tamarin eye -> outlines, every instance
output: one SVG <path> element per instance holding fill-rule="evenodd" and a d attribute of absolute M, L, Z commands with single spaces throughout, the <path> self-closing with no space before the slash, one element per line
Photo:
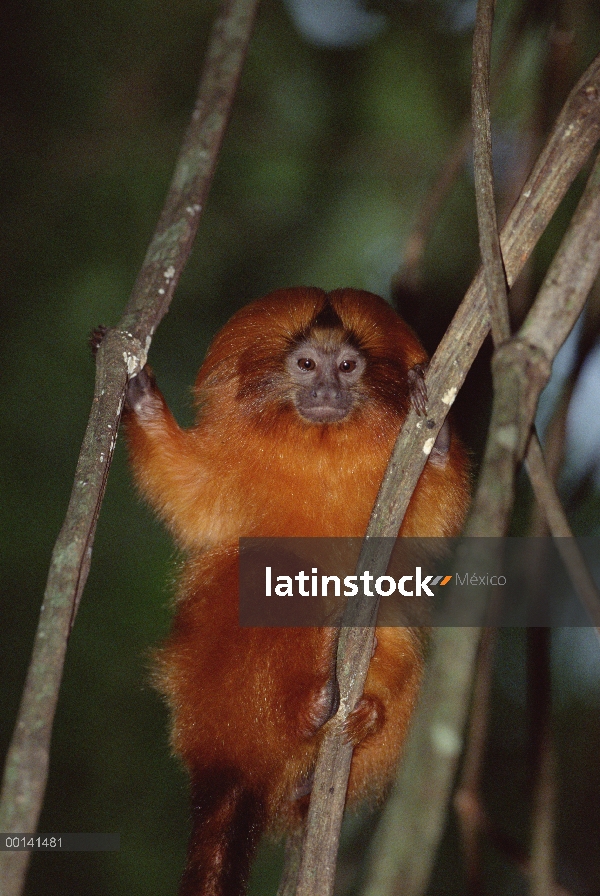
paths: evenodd
<path fill-rule="evenodd" d="M 352 372 L 356 367 L 356 361 L 347 359 L 341 362 L 339 366 L 340 371 L 344 372 L 344 373 L 348 372 Z"/>
<path fill-rule="evenodd" d="M 309 371 L 314 369 L 316 365 L 314 360 L 310 358 L 300 358 L 297 363 L 300 369 L 304 370 Z"/>

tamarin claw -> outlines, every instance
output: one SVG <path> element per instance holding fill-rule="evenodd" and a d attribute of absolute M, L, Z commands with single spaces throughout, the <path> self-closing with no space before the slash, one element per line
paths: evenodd
<path fill-rule="evenodd" d="M 100 325 L 93 329 L 88 338 L 88 342 L 92 352 L 92 355 L 95 356 L 99 347 L 109 329 L 105 325 Z"/>

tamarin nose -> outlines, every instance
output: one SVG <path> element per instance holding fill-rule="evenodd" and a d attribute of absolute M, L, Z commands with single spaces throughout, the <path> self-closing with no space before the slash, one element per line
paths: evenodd
<path fill-rule="evenodd" d="M 311 390 L 311 398 L 323 403 L 326 404 L 334 403 L 340 400 L 341 396 L 341 389 L 330 384 L 326 383 L 315 384 L 317 385 Z"/>

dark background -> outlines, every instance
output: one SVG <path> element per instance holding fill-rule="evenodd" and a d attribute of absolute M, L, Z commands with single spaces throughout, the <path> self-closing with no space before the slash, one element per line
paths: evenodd
<path fill-rule="evenodd" d="M 117 323 L 153 232 L 195 92 L 215 3 L 99 0 L 92 4 L 63 0 L 7 0 L 0 13 L 1 199 L 0 281 L 1 285 L 0 626 L 0 756 L 8 744 L 23 683 L 52 547 L 64 516 L 93 390 L 94 366 L 85 340 L 94 325 Z M 469 110 L 472 3 L 437 0 L 380 4 L 372 38 L 354 31 L 348 47 L 309 42 L 280 2 L 264 0 L 206 213 L 170 313 L 156 334 L 149 356 L 164 394 L 181 423 L 191 423 L 190 388 L 210 339 L 236 308 L 271 289 L 286 285 L 355 286 L 387 295 L 413 221 Z M 71 639 L 54 733 L 48 792 L 40 831 L 121 832 L 120 853 L 34 855 L 26 891 L 31 896 L 80 892 L 95 896 L 174 893 L 182 867 L 187 833 L 187 783 L 168 751 L 166 711 L 149 684 L 150 651 L 168 631 L 170 596 L 178 562 L 168 538 L 134 494 L 120 441 L 98 527 L 91 573 Z M 558 878 L 580 895 L 600 892 L 599 664 L 593 636 L 562 633 L 555 642 L 555 717 L 560 773 Z M 496 111 L 497 174 L 502 202 L 523 154 L 539 106 L 548 119 L 598 49 L 600 14 L 594 2 L 526 4 L 532 12 Z M 527 845 L 531 785 L 526 759 L 523 637 L 509 631 L 500 640 L 486 784 L 490 809 L 500 825 Z M 426 254 L 423 292 L 402 309 L 432 351 L 479 263 L 472 177 L 467 163 L 443 209 Z M 488 377 L 484 359 L 457 405 L 458 422 L 476 458 L 486 424 Z M 593 480 L 574 472 L 568 496 L 573 523 L 581 534 L 598 534 L 598 493 Z M 430 892 L 463 893 L 456 836 L 450 829 Z M 500 854 L 489 849 L 486 859 L 493 893 L 525 893 L 524 882 Z M 356 818 L 349 821 L 339 892 L 349 892 L 366 834 Z M 533 264 L 532 283 L 537 282 L 574 206 L 577 188 L 564 204 Z M 551 28 L 566 25 L 573 38 L 564 65 L 549 74 L 545 62 Z M 256 892 L 275 892 L 279 852 L 267 845 L 256 872 Z M 499 34 L 519 15 L 520 3 L 498 2 Z M 527 517 L 528 491 L 523 484 L 517 529 Z"/>

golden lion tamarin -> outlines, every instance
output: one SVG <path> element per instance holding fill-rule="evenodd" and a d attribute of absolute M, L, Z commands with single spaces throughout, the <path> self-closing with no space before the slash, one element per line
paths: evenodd
<path fill-rule="evenodd" d="M 335 628 L 241 628 L 238 623 L 238 541 L 239 537 L 363 536 L 390 454 L 412 400 L 422 405 L 419 372 L 428 359 L 415 334 L 383 299 L 361 290 L 299 288 L 278 290 L 240 310 L 213 341 L 194 385 L 199 418 L 193 427 L 183 431 L 173 419 L 148 367 L 129 382 L 125 418 L 132 467 L 140 491 L 165 522 L 188 557 L 181 578 L 172 635 L 158 654 L 158 683 L 172 711 L 172 744 L 191 777 L 193 828 L 180 892 L 186 896 L 237 896 L 244 892 L 253 853 L 263 830 L 297 824 L 305 814 L 322 728 L 338 707 L 335 662 Z M 346 734 L 356 744 L 349 782 L 349 800 L 380 796 L 393 775 L 420 681 L 422 661 L 418 638 L 406 628 L 379 628 L 364 695 L 347 722 Z M 451 536 L 459 533 L 468 498 L 467 454 L 448 426 L 444 427 L 417 486 L 399 534 L 407 536 Z"/>

